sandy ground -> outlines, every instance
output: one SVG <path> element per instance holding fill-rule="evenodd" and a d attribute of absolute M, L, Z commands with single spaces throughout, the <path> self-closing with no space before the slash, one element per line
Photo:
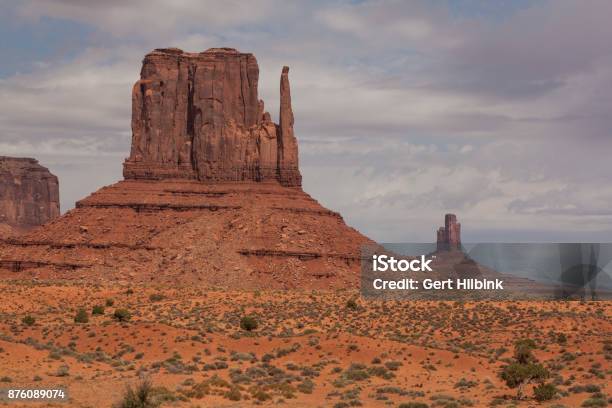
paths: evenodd
<path fill-rule="evenodd" d="M 396 407 L 409 402 L 422 402 L 431 407 L 525 407 L 536 406 L 579 407 L 589 399 L 605 403 L 611 394 L 612 356 L 612 302 L 475 302 L 386 302 L 361 300 L 355 291 L 322 292 L 228 292 L 199 290 L 192 287 L 103 286 L 1 281 L 0 286 L 0 388 L 47 388 L 60 385 L 69 391 L 70 403 L 8 403 L 0 406 L 110 407 L 122 400 L 126 387 L 148 377 L 162 406 L 201 407 L 289 406 L 294 407 Z M 513 356 L 513 343 L 523 337 L 537 341 L 536 357 L 549 371 L 559 391 L 555 400 L 537 403 L 528 385 L 526 401 L 515 401 L 516 390 L 508 388 L 499 377 L 500 370 Z M 249 332 L 239 326 L 245 315 L 256 317 L 258 328 Z M 112 318 L 116 309 L 127 309 L 132 317 L 125 323 Z M 75 316 L 79 308 L 87 310 L 88 323 L 75 323 Z M 104 305 L 103 315 L 91 315 L 94 305 Z M 27 315 L 35 319 L 31 326 L 22 321 Z"/>

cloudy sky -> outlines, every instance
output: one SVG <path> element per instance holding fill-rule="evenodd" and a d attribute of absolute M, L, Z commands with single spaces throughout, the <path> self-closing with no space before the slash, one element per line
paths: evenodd
<path fill-rule="evenodd" d="M 131 85 L 137 80 L 143 55 L 154 48 L 176 46 L 188 51 L 201 51 L 211 47 L 228 46 L 255 54 L 260 64 L 260 94 L 275 119 L 278 115 L 278 85 L 281 66 L 289 66 L 304 189 L 324 205 L 342 213 L 347 223 L 380 241 L 432 241 L 445 212 L 455 212 L 463 223 L 464 241 L 612 241 L 612 30 L 610 1 L 528 0 L 333 1 L 133 0 L 82 1 L 76 0 L 0 0 L 0 155 L 34 156 L 60 177 L 63 212 L 73 207 L 75 201 L 121 178 L 121 163 L 128 153 L 130 141 Z"/>

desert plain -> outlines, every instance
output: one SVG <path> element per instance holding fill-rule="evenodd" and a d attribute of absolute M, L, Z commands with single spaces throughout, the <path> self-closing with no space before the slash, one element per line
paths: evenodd
<path fill-rule="evenodd" d="M 357 291 L 225 291 L 188 286 L 114 285 L 6 280 L 0 284 L 0 385 L 4 388 L 38 388 L 61 385 L 68 391 L 70 407 L 120 406 L 127 389 L 149 381 L 152 394 L 161 406 L 200 407 L 286 406 L 295 407 L 389 407 L 410 406 L 448 407 L 581 407 L 606 406 L 611 391 L 612 309 L 609 302 L 552 301 L 548 302 L 374 301 L 361 299 Z M 533 355 L 549 372 L 558 393 L 552 401 L 536 402 L 527 386 L 524 400 L 515 400 L 516 390 L 506 386 L 499 373 L 513 357 L 513 345 L 517 339 L 533 339 L 537 345 Z M 67 406 L 63 403 L 10 403 L 1 406 Z M 243 324 L 246 316 L 255 321 L 255 327 Z"/>

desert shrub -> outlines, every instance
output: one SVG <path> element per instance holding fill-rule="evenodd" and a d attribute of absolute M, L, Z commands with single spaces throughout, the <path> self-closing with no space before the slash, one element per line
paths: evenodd
<path fill-rule="evenodd" d="M 157 302 L 162 300 L 164 299 L 164 295 L 160 293 L 154 293 L 149 296 L 149 300 L 153 302 Z"/>
<path fill-rule="evenodd" d="M 157 408 L 160 404 L 155 400 L 151 383 L 147 380 L 143 380 L 134 388 L 128 386 L 120 403 L 114 405 L 114 408 Z"/>
<path fill-rule="evenodd" d="M 242 396 L 239 389 L 236 387 L 232 387 L 230 390 L 224 393 L 225 398 L 226 398 L 232 401 L 237 401 L 241 400 Z"/>
<path fill-rule="evenodd" d="M 108 307 L 112 307 L 114 304 L 114 299 L 110 298 L 108 298 L 107 300 L 106 298 L 105 305 Z"/>
<path fill-rule="evenodd" d="M 87 311 L 84 309 L 82 308 L 78 310 L 74 318 L 75 323 L 88 323 L 89 321 L 89 317 Z"/>
<path fill-rule="evenodd" d="M 555 385 L 551 383 L 542 383 L 534 388 L 534 396 L 536 400 L 541 402 L 544 401 L 548 401 L 554 398 L 557 392 Z"/>
<path fill-rule="evenodd" d="M 100 305 L 94 305 L 92 309 L 92 315 L 103 315 L 105 310 L 104 306 Z"/>
<path fill-rule="evenodd" d="M 434 401 L 432 405 L 436 407 L 449 408 L 460 408 L 460 401 L 458 401 L 453 397 L 449 395 L 443 394 L 435 394 L 430 397 L 431 400 Z"/>
<path fill-rule="evenodd" d="M 255 399 L 259 401 L 264 401 L 272 399 L 272 396 L 264 391 L 260 389 L 257 389 L 253 391 L 252 396 Z"/>
<path fill-rule="evenodd" d="M 26 316 L 22 318 L 22 323 L 28 326 L 30 326 L 34 325 L 35 321 L 35 318 L 30 315 L 26 315 Z"/>
<path fill-rule="evenodd" d="M 503 368 L 499 376 L 505 381 L 507 386 L 511 388 L 517 388 L 517 399 L 523 398 L 523 390 L 524 386 L 534 381 L 541 382 L 550 376 L 548 372 L 541 364 L 538 364 L 536 359 L 532 352 L 536 345 L 534 341 L 530 339 L 524 339 L 516 342 L 515 345 L 514 356 L 516 361 L 511 363 Z"/>
<path fill-rule="evenodd" d="M 595 384 L 588 384 L 584 386 L 584 388 L 585 392 L 592 393 L 596 393 L 601 391 L 601 387 L 599 385 Z"/>
<path fill-rule="evenodd" d="M 308 379 L 306 379 L 301 383 L 297 384 L 297 389 L 301 392 L 307 394 L 312 394 L 314 388 L 314 384 L 312 380 Z"/>
<path fill-rule="evenodd" d="M 399 370 L 398 369 L 399 367 L 403 365 L 403 363 L 399 361 L 389 361 L 385 363 L 385 367 L 390 370 L 393 371 Z"/>
<path fill-rule="evenodd" d="M 522 398 L 522 391 L 524 386 L 534 380 L 542 380 L 548 377 L 548 371 L 540 364 L 528 363 L 530 364 L 522 364 L 515 362 L 505 367 L 501 374 L 501 378 L 505 381 L 507 386 L 511 388 L 518 388 L 517 396 L 518 400 Z"/>
<path fill-rule="evenodd" d="M 526 364 L 531 362 L 535 360 L 532 351 L 536 348 L 536 344 L 534 340 L 530 339 L 520 339 L 515 344 L 514 356 L 518 363 L 522 364 Z"/>
<path fill-rule="evenodd" d="M 240 325 L 241 329 L 248 331 L 250 331 L 254 330 L 258 328 L 258 323 L 256 319 L 254 317 L 250 316 L 244 316 L 240 321 Z"/>
<path fill-rule="evenodd" d="M 421 402 L 409 402 L 407 403 L 402 403 L 397 407 L 400 408 L 429 408 L 428 404 Z"/>
<path fill-rule="evenodd" d="M 131 316 L 130 312 L 126 309 L 118 309 L 114 312 L 113 316 L 116 320 L 122 322 L 130 320 Z"/>
<path fill-rule="evenodd" d="M 357 302 L 353 297 L 346 302 L 346 305 L 347 309 L 354 310 L 355 310 L 359 307 L 358 306 Z"/>
<path fill-rule="evenodd" d="M 478 385 L 478 382 L 476 381 L 468 380 L 465 378 L 461 378 L 454 386 L 454 388 L 470 388 L 474 387 Z"/>
<path fill-rule="evenodd" d="M 593 408 L 606 407 L 607 403 L 606 399 L 599 397 L 592 397 L 582 402 L 581 407 Z"/>
<path fill-rule="evenodd" d="M 67 365 L 61 365 L 57 370 L 55 374 L 58 377 L 66 377 L 70 375 L 69 372 L 69 366 Z"/>
<path fill-rule="evenodd" d="M 369 378 L 370 377 L 369 373 L 364 369 L 366 368 L 363 364 L 354 363 L 344 372 L 344 377 L 349 380 L 356 381 L 361 381 Z"/>
<path fill-rule="evenodd" d="M 368 374 L 372 376 L 375 376 L 389 380 L 395 377 L 395 374 L 391 372 L 386 368 L 382 366 L 372 366 L 367 369 Z"/>
<path fill-rule="evenodd" d="M 563 333 L 559 333 L 557 336 L 557 343 L 561 345 L 565 345 L 567 342 L 567 336 Z"/>

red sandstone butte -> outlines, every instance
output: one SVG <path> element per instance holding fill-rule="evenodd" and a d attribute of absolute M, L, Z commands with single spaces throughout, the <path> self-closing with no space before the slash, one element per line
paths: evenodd
<path fill-rule="evenodd" d="M 444 227 L 440 227 L 437 231 L 437 246 L 438 250 L 445 250 L 456 249 L 460 248 L 461 244 L 461 224 L 457 222 L 457 218 L 455 214 L 445 214 L 445 223 Z"/>
<path fill-rule="evenodd" d="M 0 156 L 0 234 L 28 229 L 46 223 L 60 215 L 59 192 L 59 185 L 57 177 L 50 173 L 48 169 L 42 166 L 34 158 L 17 158 Z"/>
<path fill-rule="evenodd" d="M 177 49 L 157 49 L 144 58 L 140 79 L 134 87 L 132 98 L 132 145 L 130 155 L 124 164 L 124 180 L 101 189 L 76 203 L 76 208 L 39 229 L 0 244 L 0 279 L 24 278 L 163 283 L 223 288 L 259 289 L 324 289 L 358 287 L 362 245 L 374 243 L 346 224 L 340 214 L 326 209 L 302 190 L 287 67 L 283 67 L 280 80 L 280 119 L 278 125 L 272 122 L 258 95 L 258 66 L 255 56 L 227 48 L 214 48 L 201 53 L 186 53 Z"/>
<path fill-rule="evenodd" d="M 156 50 L 146 55 L 143 61 L 140 80 L 134 85 L 132 95 L 132 125 L 133 139 L 130 157 L 124 162 L 124 178 L 131 179 L 189 178 L 204 181 L 258 181 L 275 180 L 286 186 L 301 186 L 301 177 L 298 167 L 297 143 L 293 131 L 293 117 L 287 67 L 283 68 L 280 85 L 280 125 L 273 123 L 268 112 L 264 112 L 264 102 L 258 98 L 259 69 L 256 58 L 251 53 L 241 53 L 231 48 L 213 48 L 201 53 L 187 53 L 174 48 Z"/>

